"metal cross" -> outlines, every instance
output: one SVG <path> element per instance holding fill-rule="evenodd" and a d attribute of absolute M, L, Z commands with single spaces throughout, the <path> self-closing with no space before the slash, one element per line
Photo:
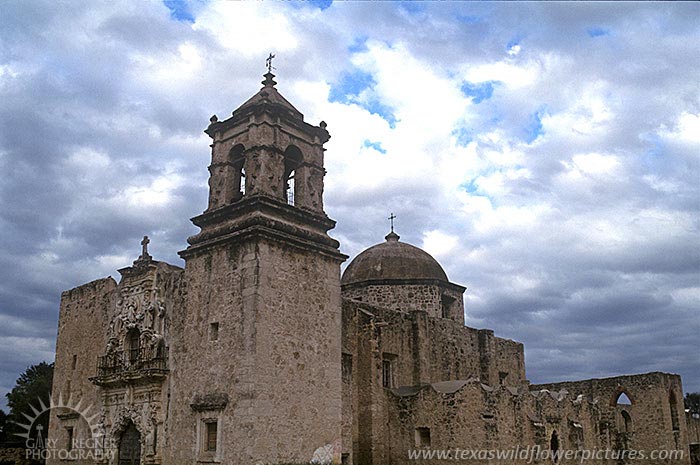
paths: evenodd
<path fill-rule="evenodd" d="M 270 53 L 267 59 L 266 60 L 266 65 L 268 69 L 268 72 L 271 73 L 273 69 L 277 69 L 272 66 L 272 61 L 275 57 L 275 55 L 271 53 Z"/>
<path fill-rule="evenodd" d="M 142 242 L 141 240 L 142 250 L 142 255 L 145 259 L 148 255 L 148 245 L 150 242 L 148 236 L 144 236 Z"/>
<path fill-rule="evenodd" d="M 391 231 L 393 234 L 394 230 L 394 219 L 398 218 L 392 213 L 388 219 L 390 220 L 391 227 Z"/>

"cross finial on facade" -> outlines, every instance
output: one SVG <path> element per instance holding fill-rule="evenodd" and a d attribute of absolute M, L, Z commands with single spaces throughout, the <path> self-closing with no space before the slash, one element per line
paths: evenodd
<path fill-rule="evenodd" d="M 144 258 L 144 259 L 149 256 L 148 251 L 148 245 L 150 242 L 150 238 L 149 240 L 148 236 L 144 236 L 142 242 L 141 240 L 142 250 L 142 258 Z"/>
<path fill-rule="evenodd" d="M 388 218 L 390 220 L 391 230 L 392 234 L 394 231 L 394 219 L 396 219 L 396 217 L 393 212 L 389 215 L 391 216 Z"/>
<path fill-rule="evenodd" d="M 272 73 L 272 69 L 277 69 L 272 66 L 272 61 L 275 57 L 275 55 L 271 53 L 270 53 L 267 59 L 266 60 L 266 65 L 268 69 L 268 73 Z"/>

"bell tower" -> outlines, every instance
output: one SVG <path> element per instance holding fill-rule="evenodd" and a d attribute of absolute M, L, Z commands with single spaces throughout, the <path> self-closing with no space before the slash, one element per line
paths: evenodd
<path fill-rule="evenodd" d="M 263 88 L 234 112 L 232 117 L 225 121 L 219 121 L 215 115 L 210 120 L 211 124 L 205 132 L 213 139 L 212 162 L 210 166 L 210 191 L 208 212 L 239 202 L 245 197 L 264 196 L 313 212 L 322 213 L 323 178 L 325 173 L 323 166 L 323 144 L 330 138 L 324 121 L 317 127 L 304 122 L 303 115 L 280 94 L 275 87 L 274 75 L 268 72 L 264 75 Z"/>
<path fill-rule="evenodd" d="M 309 462 L 317 449 L 340 451 L 341 425 L 341 320 L 340 265 L 347 257 L 338 251 L 339 243 L 326 233 L 336 225 L 323 211 L 324 144 L 330 137 L 323 121 L 317 126 L 306 123 L 302 114 L 278 92 L 270 66 L 259 91 L 222 122 L 214 115 L 205 133 L 212 137 L 208 208 L 191 221 L 202 230 L 188 239 L 189 247 L 179 253 L 186 262 L 187 302 L 182 320 L 174 323 L 178 341 L 173 343 L 173 373 L 171 413 L 173 437 L 195 433 L 195 451 L 175 447 L 169 463 L 218 462 L 251 465 L 258 463 Z"/>

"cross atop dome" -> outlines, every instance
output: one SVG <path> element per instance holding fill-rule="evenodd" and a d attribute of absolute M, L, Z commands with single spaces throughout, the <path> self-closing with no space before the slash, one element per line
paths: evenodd
<path fill-rule="evenodd" d="M 387 218 L 390 222 L 390 228 L 391 228 L 390 232 L 385 238 L 387 242 L 396 242 L 399 240 L 400 236 L 394 232 L 394 219 L 397 219 L 396 215 L 392 212 L 388 218 Z"/>

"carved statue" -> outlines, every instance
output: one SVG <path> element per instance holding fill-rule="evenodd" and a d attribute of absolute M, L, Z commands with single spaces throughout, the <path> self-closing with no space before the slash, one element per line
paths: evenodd
<path fill-rule="evenodd" d="M 149 303 L 145 310 L 143 317 L 143 324 L 145 329 L 153 329 L 155 310 L 153 303 Z"/>
<path fill-rule="evenodd" d="M 157 333 L 153 333 L 150 338 L 150 347 L 151 353 L 153 358 L 159 358 L 164 356 L 165 354 L 159 353 L 161 348 L 164 344 L 164 340 L 163 336 Z"/>

